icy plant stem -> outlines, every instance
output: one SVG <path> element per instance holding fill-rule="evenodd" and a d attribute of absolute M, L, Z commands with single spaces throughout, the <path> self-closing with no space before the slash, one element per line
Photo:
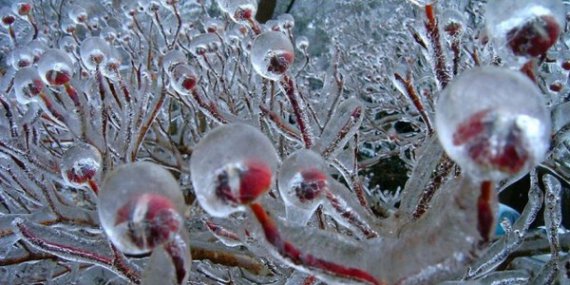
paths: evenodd
<path fill-rule="evenodd" d="M 491 209 L 492 201 L 492 195 L 494 195 L 494 186 L 492 181 L 483 181 L 481 184 L 481 193 L 477 202 L 478 212 L 478 229 L 485 243 L 489 241 L 493 228 L 494 221 L 493 210 Z"/>
<path fill-rule="evenodd" d="M 446 61 L 443 49 L 441 42 L 439 29 L 438 25 L 438 21 L 435 12 L 435 8 L 432 3 L 425 6 L 425 14 L 428 21 L 425 23 L 429 39 L 433 48 L 435 64 L 435 70 L 436 76 L 442 88 L 445 88 L 449 82 L 450 78 L 446 65 Z"/>
<path fill-rule="evenodd" d="M 418 94 L 413 86 L 413 82 L 411 77 L 411 73 L 407 74 L 405 79 L 398 73 L 393 74 L 397 80 L 404 85 L 407 94 L 410 99 L 418 112 L 421 116 L 428 129 L 428 136 L 434 133 L 433 125 Z"/>
<path fill-rule="evenodd" d="M 88 263 L 99 265 L 114 271 L 124 278 L 135 284 L 139 284 L 139 273 L 128 266 L 124 258 L 120 252 L 113 250 L 114 258 L 100 253 L 83 248 L 76 247 L 65 241 L 70 236 L 62 236 L 62 241 L 48 240 L 42 235 L 35 234 L 42 230 L 43 226 L 36 226 L 30 227 L 29 223 L 18 217 L 12 224 L 22 238 L 31 245 L 39 250 L 59 257 L 68 260 L 77 260 Z M 58 234 L 46 233 L 45 236 L 59 236 Z M 77 240 L 75 242 L 79 244 L 85 242 Z"/>
<path fill-rule="evenodd" d="M 362 219 L 354 210 L 347 206 L 345 201 L 344 201 L 329 190 L 325 190 L 325 196 L 330 203 L 334 210 L 344 219 L 349 223 L 362 232 L 363 235 L 367 238 L 373 238 L 379 235 L 365 222 Z"/>
<path fill-rule="evenodd" d="M 476 263 L 472 264 L 467 273 L 465 278 L 470 279 L 479 276 L 481 276 L 494 269 L 502 263 L 516 250 L 520 247 L 524 240 L 524 237 L 533 221 L 535 220 L 542 205 L 543 195 L 537 184 L 536 172 L 534 171 L 530 174 L 531 180 L 531 187 L 528 194 L 528 202 L 523 211 L 520 218 L 515 223 L 513 226 L 513 230 L 491 245 L 485 253 Z"/>
<path fill-rule="evenodd" d="M 562 218 L 561 211 L 560 196 L 561 186 L 560 182 L 551 175 L 547 174 L 542 178 L 546 191 L 544 202 L 545 210 L 544 215 L 547 237 L 549 242 L 551 255 L 551 260 L 545 264 L 538 275 L 533 281 L 532 284 L 553 284 L 560 270 L 560 266 L 559 264 L 560 258 L 559 254 L 560 248 L 560 242 L 558 233 Z"/>
<path fill-rule="evenodd" d="M 266 240 L 276 249 L 279 254 L 294 264 L 322 270 L 331 274 L 339 277 L 361 281 L 376 285 L 382 285 L 386 283 L 378 280 L 368 272 L 355 268 L 350 267 L 321 259 L 310 254 L 306 254 L 300 251 L 296 246 L 282 238 L 276 223 L 267 213 L 261 204 L 253 203 L 250 208 L 262 227 Z"/>
<path fill-rule="evenodd" d="M 301 132 L 304 144 L 307 149 L 310 149 L 313 145 L 313 136 L 312 131 L 309 125 L 308 116 L 299 96 L 298 92 L 296 89 L 296 84 L 294 80 L 289 76 L 284 76 L 281 83 L 285 91 L 286 95 L 290 102 L 294 112 L 298 126 Z"/>

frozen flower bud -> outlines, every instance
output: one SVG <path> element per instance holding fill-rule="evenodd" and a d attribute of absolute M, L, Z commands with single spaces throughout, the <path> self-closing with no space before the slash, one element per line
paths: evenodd
<path fill-rule="evenodd" d="M 70 185 L 74 187 L 79 187 L 94 179 L 100 169 L 102 160 L 100 152 L 93 146 L 85 143 L 78 143 L 68 149 L 63 155 L 60 167 L 64 180 Z"/>
<path fill-rule="evenodd" d="M 198 201 L 204 210 L 214 217 L 225 217 L 235 212 L 244 210 L 244 205 L 252 202 L 269 190 L 273 181 L 273 174 L 277 170 L 278 157 L 269 139 L 256 128 L 242 123 L 236 123 L 216 128 L 208 133 L 198 144 L 194 149 L 190 163 L 192 182 Z"/>
<path fill-rule="evenodd" d="M 14 79 L 14 83 L 13 87 L 17 101 L 21 104 L 27 104 L 31 102 L 35 102 L 40 101 L 38 97 L 44 87 L 44 84 L 38 73 L 36 69 L 32 67 L 28 67 L 21 69 L 15 74 Z"/>
<path fill-rule="evenodd" d="M 181 94 L 186 95 L 190 94 L 192 90 L 196 87 L 198 80 L 196 73 L 190 65 L 186 64 L 178 64 L 171 69 L 170 76 L 170 83 L 174 90 Z"/>
<path fill-rule="evenodd" d="M 63 85 L 69 82 L 73 75 L 73 64 L 68 54 L 60 50 L 54 49 L 50 49 L 43 54 L 38 63 L 38 71 L 42 79 L 46 84 L 54 86 L 58 86 Z"/>
<path fill-rule="evenodd" d="M 183 197 L 177 182 L 171 174 L 160 166 L 147 162 L 137 162 L 118 167 L 106 177 L 99 194 L 98 210 L 101 223 L 108 237 L 118 249 L 127 254 L 142 254 L 150 252 L 156 247 L 169 241 L 179 233 L 182 227 Z"/>
<path fill-rule="evenodd" d="M 100 37 L 89 37 L 82 42 L 79 51 L 82 61 L 87 69 L 93 71 L 104 65 L 111 52 L 110 47 L 106 41 Z"/>
<path fill-rule="evenodd" d="M 218 5 L 223 12 L 227 13 L 230 18 L 236 23 L 245 22 L 254 18 L 256 14 L 257 10 L 257 0 L 217 0 Z"/>
<path fill-rule="evenodd" d="M 497 180 L 527 172 L 544 158 L 549 145 L 551 125 L 550 117 L 543 101 L 541 92 L 533 82 L 521 73 L 495 67 L 485 67 L 466 71 L 447 86 L 440 96 L 436 108 L 436 126 L 440 141 L 450 157 L 461 166 L 464 172 L 474 178 L 484 180 Z"/>
<path fill-rule="evenodd" d="M 287 36 L 281 32 L 270 31 L 260 34 L 254 41 L 251 51 L 251 60 L 254 70 L 262 77 L 272 80 L 278 80 L 286 73 L 294 61 L 294 48 L 291 42 Z"/>
<path fill-rule="evenodd" d="M 26 67 L 30 66 L 34 61 L 34 58 L 32 50 L 28 47 L 20 47 L 22 48 L 14 49 L 10 55 L 9 60 L 11 65 L 17 70 Z"/>
<path fill-rule="evenodd" d="M 329 185 L 325 162 L 321 156 L 313 151 L 305 149 L 302 149 L 294 153 L 284 160 L 279 172 L 278 185 L 281 196 L 285 203 L 287 214 L 290 219 L 294 223 L 304 224 L 321 203 L 324 196 L 324 192 L 328 190 Z M 305 212 L 305 216 L 301 217 L 301 212 Z"/>
<path fill-rule="evenodd" d="M 565 24 L 565 9 L 561 0 L 495 0 L 488 3 L 486 10 L 487 29 L 491 37 L 495 39 L 498 47 L 507 46 L 516 56 L 537 57 L 545 53 L 549 48 L 555 44 Z"/>

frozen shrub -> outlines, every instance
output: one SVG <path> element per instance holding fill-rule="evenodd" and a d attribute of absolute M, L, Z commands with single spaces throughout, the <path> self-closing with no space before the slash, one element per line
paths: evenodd
<path fill-rule="evenodd" d="M 568 284 L 568 207 L 566 189 L 570 183 L 568 76 L 570 69 L 565 0 L 434 1 L 416 0 L 351 1 L 341 0 L 290 1 L 252 0 L 149 1 L 127 0 L 54 0 L 46 1 L 1 1 L 0 13 L 0 284 L 442 284 Z"/>

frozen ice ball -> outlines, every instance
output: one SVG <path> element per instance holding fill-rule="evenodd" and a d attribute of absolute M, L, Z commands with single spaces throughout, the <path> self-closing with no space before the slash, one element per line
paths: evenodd
<path fill-rule="evenodd" d="M 286 73 L 294 61 L 294 48 L 288 37 L 284 33 L 273 31 L 269 31 L 260 35 L 254 40 L 251 52 L 251 60 L 254 70 L 262 77 L 272 80 L 278 80 Z"/>
<path fill-rule="evenodd" d="M 253 19 L 256 14 L 257 10 L 257 0 L 217 0 L 218 5 L 223 12 L 227 13 L 232 20 L 237 23 L 241 23 L 246 22 Z"/>
<path fill-rule="evenodd" d="M 73 63 L 71 59 L 68 54 L 60 50 L 54 49 L 50 49 L 43 54 L 39 61 L 37 65 L 39 74 L 42 79 L 46 84 L 54 86 L 58 86 L 63 85 L 69 83 L 73 75 Z"/>
<path fill-rule="evenodd" d="M 560 33 L 565 25 L 565 9 L 561 0 L 495 0 L 488 3 L 486 9 L 486 18 L 487 30 L 496 43 L 498 48 L 507 47 L 517 56 L 533 57 L 537 57 L 545 53 L 557 40 Z"/>
<path fill-rule="evenodd" d="M 194 149 L 190 163 L 192 182 L 198 201 L 204 210 L 214 217 L 225 217 L 235 212 L 244 210 L 244 205 L 252 202 L 269 190 L 273 181 L 273 175 L 276 171 L 279 159 L 271 142 L 266 136 L 253 126 L 241 123 L 235 123 L 221 126 L 209 132 L 198 144 Z"/>
<path fill-rule="evenodd" d="M 74 187 L 79 187 L 94 179 L 101 167 L 102 158 L 100 153 L 93 145 L 82 143 L 78 143 L 68 149 L 68 150 L 64 152 L 60 166 L 63 178 L 70 185 Z"/>
<path fill-rule="evenodd" d="M 38 102 L 40 98 L 38 98 L 44 87 L 44 84 L 37 71 L 36 68 L 31 67 L 27 67 L 17 71 L 14 77 L 14 81 L 13 88 L 15 92 L 16 100 L 21 104 L 28 104 L 31 102 Z"/>
<path fill-rule="evenodd" d="M 519 72 L 496 67 L 482 67 L 466 71 L 449 84 L 440 95 L 436 108 L 436 126 L 440 141 L 450 157 L 459 164 L 465 173 L 477 179 L 486 180 L 499 180 L 510 176 L 524 173 L 544 159 L 545 154 L 549 146 L 551 119 L 543 101 L 541 92 L 531 80 Z"/>
<path fill-rule="evenodd" d="M 110 240 L 118 249 L 127 254 L 144 254 L 150 252 L 156 247 L 169 241 L 179 233 L 183 223 L 181 214 L 184 209 L 184 199 L 178 183 L 170 173 L 161 166 L 147 162 L 138 162 L 120 166 L 115 169 L 105 178 L 99 194 L 98 211 L 102 226 Z"/>
<path fill-rule="evenodd" d="M 289 205 L 306 210 L 312 214 L 320 204 L 323 198 L 324 192 L 328 190 L 329 185 L 328 181 L 329 177 L 326 170 L 326 164 L 323 159 L 318 153 L 306 149 L 302 149 L 294 153 L 284 160 L 279 173 L 278 184 L 280 193 L 286 205 Z"/>
<path fill-rule="evenodd" d="M 111 51 L 110 47 L 106 41 L 100 37 L 89 37 L 82 42 L 79 51 L 82 60 L 84 64 L 87 69 L 93 71 L 99 68 L 104 64 L 110 55 Z"/>

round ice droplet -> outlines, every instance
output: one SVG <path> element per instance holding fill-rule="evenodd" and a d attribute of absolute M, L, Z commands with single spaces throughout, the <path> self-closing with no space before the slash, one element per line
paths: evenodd
<path fill-rule="evenodd" d="M 271 80 L 276 80 L 280 79 L 282 75 L 286 73 L 294 61 L 294 49 L 292 44 L 287 36 L 281 32 L 269 31 L 260 35 L 254 40 L 251 52 L 251 60 L 254 70 L 261 76 Z"/>
<path fill-rule="evenodd" d="M 190 163 L 192 182 L 199 203 L 209 214 L 215 217 L 225 217 L 234 212 L 244 210 L 244 205 L 252 202 L 271 188 L 273 176 L 277 168 L 279 158 L 270 140 L 256 128 L 242 123 L 235 123 L 216 128 L 208 133 L 198 144 L 194 149 Z"/>
<path fill-rule="evenodd" d="M 302 149 L 294 153 L 284 160 L 279 172 L 278 185 L 281 196 L 285 203 L 289 223 L 304 225 L 321 203 L 324 196 L 323 192 L 328 191 L 329 183 L 328 181 L 329 177 L 326 171 L 326 164 L 320 155 L 310 150 Z"/>
<path fill-rule="evenodd" d="M 107 42 L 103 39 L 99 37 L 89 37 L 84 40 L 81 44 L 79 52 L 80 52 L 81 59 L 87 69 L 93 71 L 104 64 L 108 57 L 110 53 L 110 47 Z"/>
<path fill-rule="evenodd" d="M 227 13 L 230 18 L 235 22 L 239 23 L 242 22 L 246 22 L 249 20 L 253 19 L 256 14 L 257 10 L 257 0 L 217 0 L 218 5 L 223 12 Z"/>
<path fill-rule="evenodd" d="M 178 93 L 186 95 L 190 94 L 192 90 L 196 87 L 198 80 L 195 70 L 191 66 L 187 64 L 178 64 L 172 69 L 170 77 L 171 85 Z"/>
<path fill-rule="evenodd" d="M 68 10 L 68 15 L 71 20 L 77 24 L 84 23 L 86 22 L 88 18 L 88 14 L 86 9 L 81 6 L 77 5 L 72 5 Z"/>
<path fill-rule="evenodd" d="M 162 61 L 164 70 L 169 74 L 173 67 L 181 63 L 187 63 L 187 59 L 185 55 L 181 51 L 177 50 L 172 50 L 165 54 Z"/>
<path fill-rule="evenodd" d="M 201 57 L 207 54 L 216 52 L 220 47 L 222 43 L 220 39 L 216 34 L 210 33 L 201 34 L 193 38 L 189 46 L 189 49 L 193 55 L 197 57 Z"/>
<path fill-rule="evenodd" d="M 73 74 L 73 64 L 68 54 L 60 50 L 54 49 L 50 49 L 44 53 L 38 63 L 38 72 L 40 76 L 45 83 L 49 85 L 57 86 L 65 84 L 69 82 Z"/>
<path fill-rule="evenodd" d="M 33 6 L 32 5 L 30 2 L 31 1 L 18 1 L 14 3 L 13 2 L 12 8 L 13 12 L 18 15 L 22 17 L 28 16 L 31 11 Z"/>
<path fill-rule="evenodd" d="M 561 0 L 495 0 L 488 3 L 486 10 L 487 29 L 490 35 L 495 41 L 498 47 L 507 46 L 515 55 L 522 56 L 536 57 L 543 54 L 556 42 L 565 22 L 565 9 Z"/>
<path fill-rule="evenodd" d="M 100 169 L 102 160 L 100 152 L 92 145 L 83 143 L 78 143 L 68 149 L 63 155 L 60 167 L 64 180 L 70 185 L 74 187 L 79 187 L 94 179 Z"/>
<path fill-rule="evenodd" d="M 27 47 L 20 47 L 16 49 L 15 49 L 11 52 L 9 60 L 11 65 L 17 70 L 26 67 L 30 66 L 34 61 L 34 58 L 33 53 L 31 49 Z"/>
<path fill-rule="evenodd" d="M 548 148 L 551 128 L 551 119 L 543 101 L 541 92 L 533 82 L 521 73 L 497 67 L 483 67 L 466 71 L 445 88 L 438 100 L 436 110 L 436 126 L 440 141 L 448 155 L 461 166 L 464 172 L 477 179 L 498 180 L 514 175 L 524 173 L 543 159 Z"/>
<path fill-rule="evenodd" d="M 15 91 L 15 95 L 17 100 L 20 104 L 27 104 L 31 102 L 35 102 L 39 101 L 38 94 L 39 96 L 44 86 L 44 84 L 38 74 L 36 69 L 32 67 L 28 67 L 21 69 L 15 74 L 14 79 L 14 83 L 13 87 Z"/>
<path fill-rule="evenodd" d="M 137 162 L 118 167 L 109 174 L 103 183 L 99 194 L 98 211 L 102 226 L 111 241 L 118 249 L 127 254 L 142 254 L 150 252 L 154 248 L 169 241 L 178 234 L 182 226 L 183 198 L 182 193 L 177 182 L 169 172 L 160 166 L 147 162 Z"/>

